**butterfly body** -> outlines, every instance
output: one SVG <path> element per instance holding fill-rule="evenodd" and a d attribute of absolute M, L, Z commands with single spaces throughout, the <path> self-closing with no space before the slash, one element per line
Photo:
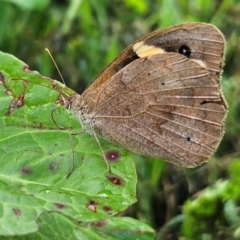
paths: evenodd
<path fill-rule="evenodd" d="M 224 121 L 227 111 L 227 105 L 222 94 L 220 83 L 224 51 L 224 38 L 220 31 L 211 25 L 202 23 L 193 23 L 175 26 L 154 32 L 138 40 L 125 49 L 121 54 L 100 73 L 84 92 L 81 96 L 77 94 L 73 96 L 71 107 L 85 129 L 96 138 L 98 134 L 110 142 L 119 144 L 136 153 L 164 159 L 178 165 L 189 167 L 194 167 L 202 164 L 215 152 L 222 138 Z"/>

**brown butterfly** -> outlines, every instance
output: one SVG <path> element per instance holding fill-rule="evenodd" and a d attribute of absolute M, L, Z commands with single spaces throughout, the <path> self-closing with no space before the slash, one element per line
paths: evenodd
<path fill-rule="evenodd" d="M 184 167 L 195 167 L 207 161 L 216 150 L 223 136 L 223 127 L 227 112 L 227 105 L 221 90 L 220 82 L 223 64 L 225 40 L 223 35 L 215 26 L 204 23 L 188 23 L 155 31 L 137 40 L 129 46 L 95 78 L 82 95 L 77 94 L 71 95 L 70 106 L 81 123 L 83 128 L 88 132 L 98 141 L 97 134 L 109 141 L 118 144 L 136 153 L 162 159 Z"/>

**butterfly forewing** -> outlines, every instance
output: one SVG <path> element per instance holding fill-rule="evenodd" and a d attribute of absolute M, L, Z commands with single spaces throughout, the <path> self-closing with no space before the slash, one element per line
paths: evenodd
<path fill-rule="evenodd" d="M 147 45 L 151 45 L 163 49 L 167 52 L 171 52 L 180 53 L 182 47 L 185 46 L 189 48 L 191 53 L 188 57 L 192 59 L 204 61 L 214 78 L 219 82 L 222 69 L 224 52 L 225 44 L 225 40 L 223 34 L 214 26 L 210 24 L 204 23 L 187 23 L 185 24 L 177 25 L 162 29 L 160 29 L 146 35 L 134 42 L 130 45 L 104 69 L 99 74 L 92 82 L 87 89 L 87 90 L 99 86 L 105 81 L 111 77 L 131 62 L 137 59 L 138 57 L 133 49 L 134 44 L 138 42 L 143 42 Z"/>

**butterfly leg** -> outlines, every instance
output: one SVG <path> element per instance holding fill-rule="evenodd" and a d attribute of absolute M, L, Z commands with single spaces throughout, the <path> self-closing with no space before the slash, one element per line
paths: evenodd
<path fill-rule="evenodd" d="M 96 141 L 99 147 L 105 162 L 108 170 L 110 174 L 111 173 L 112 173 L 110 166 L 107 159 L 106 158 L 105 154 L 102 148 L 98 138 L 96 135 L 96 134 L 93 133 L 92 135 Z"/>
<path fill-rule="evenodd" d="M 71 168 L 67 175 L 66 176 L 67 179 L 70 177 L 74 170 L 75 160 L 75 152 L 76 154 L 73 141 L 73 136 L 80 135 L 86 132 L 85 130 L 82 131 L 77 133 L 73 133 L 69 135 L 70 144 L 72 149 L 72 161 Z"/>

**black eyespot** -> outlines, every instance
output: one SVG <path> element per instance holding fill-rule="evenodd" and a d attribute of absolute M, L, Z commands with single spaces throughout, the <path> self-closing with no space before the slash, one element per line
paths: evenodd
<path fill-rule="evenodd" d="M 187 57 L 190 57 L 191 53 L 191 49 L 187 46 L 185 45 L 183 45 L 179 47 L 179 53 Z"/>
<path fill-rule="evenodd" d="M 188 137 L 185 139 L 189 142 L 192 140 L 190 139 L 192 138 Z"/>
<path fill-rule="evenodd" d="M 204 99 L 201 103 L 200 101 L 200 105 L 203 105 L 207 103 L 206 99 L 205 101 Z"/>

